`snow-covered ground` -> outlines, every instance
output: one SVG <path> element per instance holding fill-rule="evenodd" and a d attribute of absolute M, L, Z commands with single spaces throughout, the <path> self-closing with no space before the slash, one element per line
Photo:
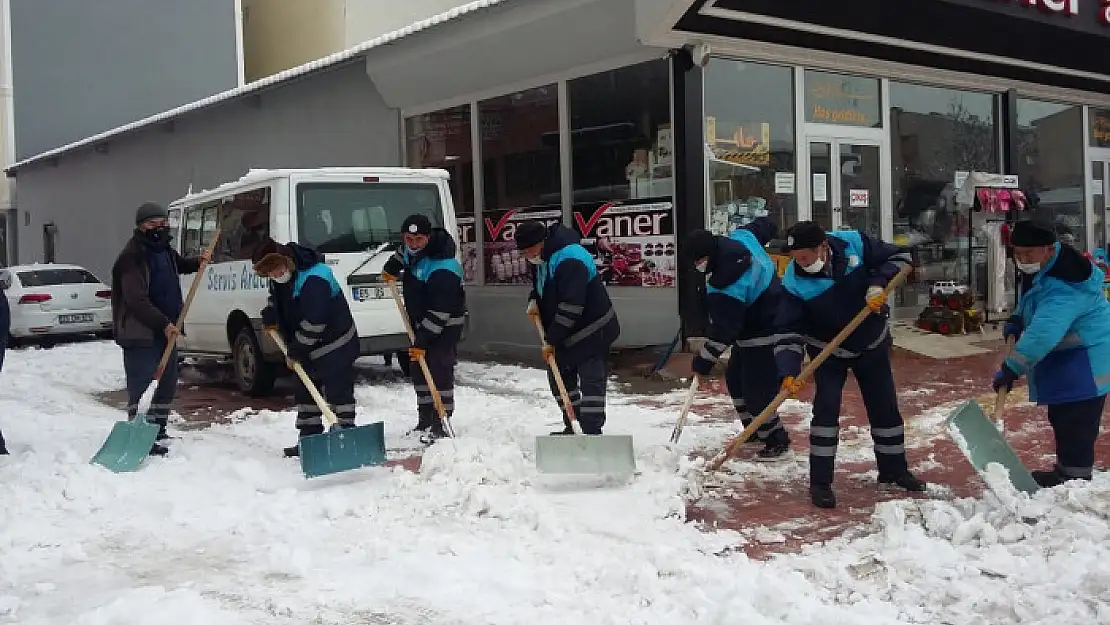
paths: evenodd
<path fill-rule="evenodd" d="M 728 548 L 742 540 L 735 532 L 704 532 L 683 521 L 683 495 L 696 485 L 696 466 L 664 448 L 681 397 L 669 395 L 666 407 L 646 408 L 618 395 L 612 397 L 608 433 L 634 433 L 641 475 L 626 483 L 553 480 L 537 476 L 531 461 L 533 437 L 559 424 L 539 370 L 465 364 L 460 368 L 456 423 L 460 439 L 438 443 L 427 453 L 420 475 L 397 468 L 371 468 L 309 481 L 279 451 L 295 437 L 291 414 L 261 412 L 229 425 L 183 434 L 167 459 L 150 459 L 138 473 L 116 475 L 87 463 L 121 413 L 96 402 L 89 394 L 122 387 L 121 354 L 109 343 L 90 343 L 44 350 L 10 352 L 0 379 L 0 419 L 14 455 L 0 460 L 0 623 L 76 625 L 408 624 L 816 624 L 948 623 L 965 625 L 1021 623 L 1110 624 L 1110 478 L 1102 474 L 1088 487 L 1041 492 L 1034 500 L 989 495 L 983 500 L 901 501 L 878 506 L 872 535 L 851 541 L 840 540 L 760 563 Z M 413 446 L 401 434 L 414 422 L 412 390 L 401 383 L 359 388 L 360 423 L 385 418 L 389 447 Z M 720 440 L 726 429 L 694 421 L 683 436 L 684 449 Z"/>

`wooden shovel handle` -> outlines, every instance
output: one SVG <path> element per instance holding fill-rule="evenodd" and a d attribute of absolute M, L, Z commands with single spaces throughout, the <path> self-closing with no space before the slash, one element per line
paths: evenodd
<path fill-rule="evenodd" d="M 783 390 L 777 394 L 772 402 L 746 427 L 742 433 L 731 441 L 707 466 L 708 472 L 716 472 L 760 426 L 773 415 L 790 394 Z M 804 382 L 810 379 L 819 366 L 824 363 L 841 344 L 873 313 L 866 305 L 826 346 L 801 372 L 795 379 Z M 883 290 L 886 298 L 905 281 L 912 270 L 911 265 L 905 265 Z"/>
<path fill-rule="evenodd" d="M 1002 418 L 1005 410 L 1005 405 L 1009 392 L 1004 386 L 998 392 L 993 412 L 993 417 L 997 424 L 1003 424 Z M 1009 353 L 1012 354 L 1016 341 L 1012 338 L 1007 338 L 1007 346 L 1009 349 Z"/>
<path fill-rule="evenodd" d="M 556 360 L 553 355 L 548 359 L 547 363 L 555 381 L 562 400 L 565 412 L 575 433 L 581 433 L 581 426 L 576 417 L 575 411 L 567 390 Z M 538 332 L 542 343 L 546 345 L 546 334 L 541 321 L 538 315 L 532 317 L 532 321 Z"/>
<path fill-rule="evenodd" d="M 417 361 L 431 394 L 435 408 L 443 423 L 446 431 L 450 432 L 448 416 L 440 394 L 428 367 L 424 356 L 418 356 Z M 404 324 L 411 344 L 415 347 L 415 333 L 399 290 L 392 279 L 387 282 Z"/>
<path fill-rule="evenodd" d="M 672 432 L 670 442 L 676 444 L 678 443 L 690 410 L 698 389 L 700 380 L 698 375 L 694 374 L 693 379 L 690 386 L 682 409 Z"/>
<path fill-rule="evenodd" d="M 175 326 L 179 334 L 199 285 L 202 281 L 203 273 L 209 262 L 202 259 L 195 273 L 195 277 L 190 287 Z M 168 341 L 158 365 L 153 380 L 158 382 L 164 373 L 176 344 L 176 335 L 173 341 Z M 221 228 L 217 226 L 207 247 L 207 256 L 211 258 L 220 236 Z"/>
<path fill-rule="evenodd" d="M 325 399 L 320 393 L 316 386 L 309 377 L 299 362 L 293 360 L 293 369 L 300 379 L 310 394 L 323 415 L 327 426 L 331 427 L 339 421 Z M 277 330 L 269 328 L 265 331 L 279 348 L 283 355 L 288 358 L 288 350 L 287 346 Z"/>

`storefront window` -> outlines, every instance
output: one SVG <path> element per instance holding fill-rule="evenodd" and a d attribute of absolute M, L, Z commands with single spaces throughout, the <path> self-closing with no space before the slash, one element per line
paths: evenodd
<path fill-rule="evenodd" d="M 813 70 L 805 70 L 805 105 L 807 122 L 873 128 L 882 128 L 880 84 L 879 79 L 831 73 Z"/>
<path fill-rule="evenodd" d="M 483 202 L 485 280 L 487 284 L 521 284 L 531 281 L 526 262 L 513 243 L 516 224 L 523 220 L 541 219 L 557 223 L 562 221 L 559 145 L 558 89 L 556 85 L 548 85 L 480 102 L 479 107 L 483 185 Z"/>
<path fill-rule="evenodd" d="M 793 73 L 791 68 L 715 58 L 705 69 L 705 136 L 710 186 L 709 205 L 709 229 L 722 236 L 760 216 L 769 215 L 783 232 L 798 220 L 795 169 L 795 133 Z"/>
<path fill-rule="evenodd" d="M 1098 148 L 1110 148 L 1110 110 L 1095 108 L 1092 107 L 1089 112 L 1089 122 L 1090 126 L 1089 130 L 1090 146 Z"/>
<path fill-rule="evenodd" d="M 1017 146 L 1019 157 L 1016 169 L 1021 186 L 1031 192 L 1035 216 L 1054 223 L 1061 240 L 1068 242 L 1080 249 L 1086 250 L 1085 204 L 1086 200 L 1085 175 L 1088 169 L 1084 161 L 1082 107 L 1048 102 L 1020 99 L 1017 105 Z"/>
<path fill-rule="evenodd" d="M 442 168 L 450 173 L 450 184 L 458 225 L 457 239 L 463 258 L 465 282 L 473 283 L 477 274 L 477 252 L 474 233 L 475 229 L 473 171 L 473 155 L 471 135 L 471 114 L 469 104 L 407 118 L 405 124 L 407 142 L 406 151 L 408 166 L 416 168 Z"/>
<path fill-rule="evenodd" d="M 609 285 L 634 286 L 674 286 L 677 264 L 673 211 L 673 146 L 670 113 L 669 63 L 660 59 L 574 80 L 568 82 L 571 125 L 573 204 L 574 225 L 583 236 L 583 244 L 594 254 L 599 270 Z"/>
<path fill-rule="evenodd" d="M 999 137 L 995 95 L 891 82 L 890 87 L 890 125 L 894 211 L 894 243 L 912 248 L 916 267 L 915 280 L 904 288 L 896 299 L 897 305 L 917 308 L 928 305 L 931 286 L 938 281 L 950 281 L 973 287 L 981 297 L 986 268 L 985 253 L 973 254 L 971 228 L 982 226 L 985 218 L 955 204 L 956 190 L 972 171 L 991 173 L 999 171 Z"/>

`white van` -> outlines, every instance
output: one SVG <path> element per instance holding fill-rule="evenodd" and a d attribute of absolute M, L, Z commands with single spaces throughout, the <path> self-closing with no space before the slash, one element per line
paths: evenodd
<path fill-rule="evenodd" d="M 197 256 L 208 244 L 220 218 L 222 231 L 211 263 L 205 271 L 186 320 L 180 355 L 202 361 L 232 362 L 237 385 L 245 393 L 258 396 L 268 393 L 284 367 L 277 346 L 261 332 L 261 311 L 267 302 L 269 280 L 255 275 L 250 257 L 268 237 L 280 243 L 294 241 L 320 252 L 342 286 L 354 316 L 363 355 L 396 355 L 403 369 L 408 369 L 406 330 L 389 290 L 379 277 L 382 268 L 401 240 L 400 225 L 409 214 L 425 213 L 434 225 L 456 233 L 456 219 L 451 197 L 448 171 L 435 169 L 376 168 L 325 168 L 313 169 L 251 170 L 241 180 L 181 198 L 168 206 L 175 248 L 185 257 Z M 182 289 L 186 294 L 195 276 L 182 276 Z"/>

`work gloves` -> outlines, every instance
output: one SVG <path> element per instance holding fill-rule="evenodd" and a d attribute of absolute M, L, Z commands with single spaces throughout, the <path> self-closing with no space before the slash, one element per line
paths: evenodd
<path fill-rule="evenodd" d="M 887 297 L 883 288 L 879 286 L 871 286 L 867 289 L 866 296 L 867 306 L 874 314 L 884 314 L 884 309 Z"/>
<path fill-rule="evenodd" d="M 1008 392 L 1012 391 L 1014 383 L 1021 377 L 1006 365 L 1004 363 L 995 374 L 992 380 L 992 389 L 997 393 L 1004 389 Z"/>
<path fill-rule="evenodd" d="M 424 349 L 416 346 L 408 348 L 408 354 L 411 360 L 418 361 L 424 358 L 426 353 Z"/>
<path fill-rule="evenodd" d="M 271 306 L 266 306 L 261 312 L 262 323 L 264 328 L 276 328 L 278 325 L 278 316 L 275 308 Z"/>
<path fill-rule="evenodd" d="M 1003 338 L 1008 341 L 1012 339 L 1015 343 L 1021 336 L 1024 329 L 1022 319 L 1016 315 L 1009 318 L 1004 325 L 1003 330 Z"/>
<path fill-rule="evenodd" d="M 539 316 L 538 303 L 534 300 L 529 300 L 528 304 L 526 308 L 526 314 L 533 323 Z"/>
<path fill-rule="evenodd" d="M 798 394 L 805 386 L 805 382 L 792 376 L 786 376 L 782 381 L 780 389 L 780 392 L 786 392 L 788 397 L 792 398 L 796 398 Z"/>

